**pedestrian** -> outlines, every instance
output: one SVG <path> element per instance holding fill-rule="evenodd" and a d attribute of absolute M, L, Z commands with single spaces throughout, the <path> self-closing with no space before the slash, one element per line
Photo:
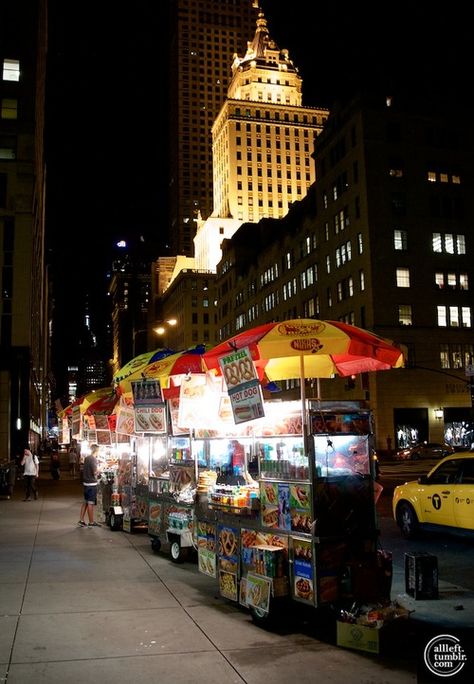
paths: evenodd
<path fill-rule="evenodd" d="M 53 450 L 51 453 L 50 470 L 51 475 L 54 480 L 60 480 L 60 460 L 59 455 L 57 451 Z"/>
<path fill-rule="evenodd" d="M 77 444 L 76 440 L 73 440 L 69 448 L 68 455 L 69 459 L 70 474 L 74 480 L 76 476 L 76 470 L 78 463 L 78 457 Z"/>
<path fill-rule="evenodd" d="M 33 494 L 35 500 L 39 497 L 35 483 L 39 473 L 39 461 L 36 455 L 33 455 L 29 448 L 24 448 L 23 457 L 20 464 L 24 467 L 25 491 L 25 497 L 24 501 L 31 501 L 31 495 Z"/>
<path fill-rule="evenodd" d="M 97 458 L 99 450 L 99 446 L 94 444 L 91 448 L 91 453 L 85 457 L 83 467 L 83 481 L 84 501 L 81 506 L 80 513 L 80 518 L 78 524 L 81 527 L 101 527 L 98 523 L 94 521 L 94 507 L 97 502 L 98 468 Z M 85 523 L 85 517 L 87 511 L 89 523 Z"/>

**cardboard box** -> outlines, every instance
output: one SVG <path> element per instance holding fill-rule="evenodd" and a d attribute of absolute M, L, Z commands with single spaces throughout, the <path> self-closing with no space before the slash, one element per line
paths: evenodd
<path fill-rule="evenodd" d="M 378 654 L 380 647 L 380 634 L 381 628 L 377 627 L 371 627 L 345 622 L 337 621 L 337 645 L 346 648 L 365 651 L 371 653 Z"/>

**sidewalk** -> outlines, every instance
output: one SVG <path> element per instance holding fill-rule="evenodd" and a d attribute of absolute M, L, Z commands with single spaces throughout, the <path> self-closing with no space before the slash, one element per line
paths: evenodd
<path fill-rule="evenodd" d="M 39 501 L 23 502 L 23 482 L 18 482 L 11 500 L 0 500 L 0 681 L 18 684 L 58 683 L 135 681 L 165 684 L 217 684 L 238 682 L 284 684 L 294 680 L 301 684 L 314 684 L 317 669 L 324 668 L 324 683 L 377 682 L 395 683 L 416 682 L 416 664 L 412 654 L 401 653 L 383 658 L 336 647 L 333 640 L 321 639 L 313 625 L 290 623 L 287 630 L 265 631 L 253 624 L 248 612 L 218 596 L 215 580 L 198 573 L 195 563 L 173 564 L 166 553 L 153 554 L 148 534 L 113 532 L 106 527 L 85 529 L 76 526 L 82 495 L 81 484 L 63 473 L 56 483 L 45 472 L 39 482 Z M 472 612 L 474 598 L 456 593 L 461 590 L 440 584 L 440 600 L 414 603 L 416 620 L 443 621 L 452 609 L 457 621 Z M 409 608 L 411 600 L 403 595 L 403 569 L 394 569 L 393 597 Z M 454 604 L 463 602 L 465 611 L 454 611 Z M 347 677 L 349 672 L 358 672 L 353 680 Z"/>

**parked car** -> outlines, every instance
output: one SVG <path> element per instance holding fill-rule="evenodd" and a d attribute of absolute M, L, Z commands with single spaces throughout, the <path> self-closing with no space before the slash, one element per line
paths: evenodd
<path fill-rule="evenodd" d="M 403 536 L 407 538 L 413 538 L 421 528 L 453 529 L 474 532 L 474 452 L 458 452 L 446 457 L 433 467 L 427 475 L 394 488 L 392 503 L 393 516 L 398 525 Z"/>
<path fill-rule="evenodd" d="M 397 451 L 394 458 L 397 460 L 417 460 L 423 458 L 439 459 L 455 452 L 455 448 L 446 443 L 423 442 Z"/>

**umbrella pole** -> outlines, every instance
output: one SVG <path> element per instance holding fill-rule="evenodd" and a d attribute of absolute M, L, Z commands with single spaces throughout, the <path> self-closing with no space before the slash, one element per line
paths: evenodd
<path fill-rule="evenodd" d="M 300 358 L 300 391 L 301 401 L 302 419 L 302 423 L 303 435 L 307 434 L 306 406 L 305 385 L 304 357 L 301 353 Z"/>

